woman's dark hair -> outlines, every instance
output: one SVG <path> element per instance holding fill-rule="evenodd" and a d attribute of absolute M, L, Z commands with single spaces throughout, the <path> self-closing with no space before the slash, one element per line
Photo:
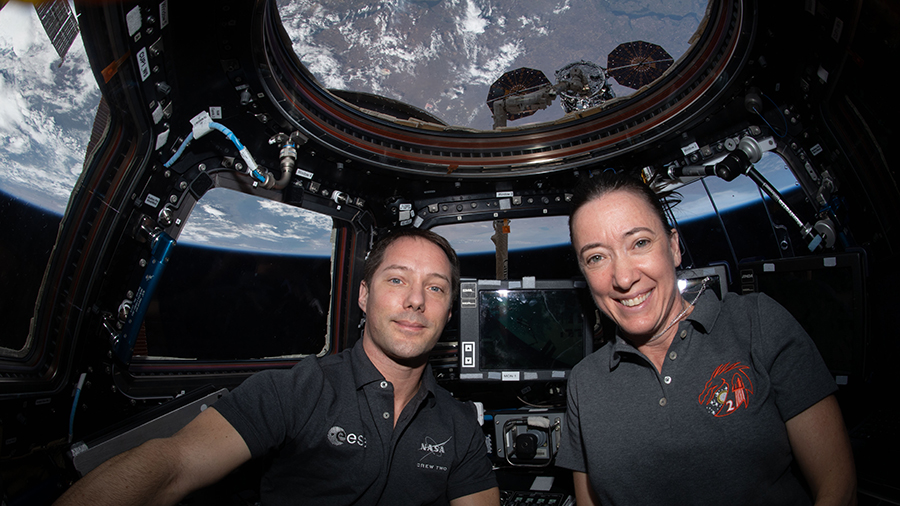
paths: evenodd
<path fill-rule="evenodd" d="M 662 229 L 670 233 L 670 228 L 662 201 L 658 195 L 636 175 L 623 172 L 616 172 L 608 170 L 595 175 L 579 184 L 574 193 L 569 219 L 570 240 L 574 246 L 572 220 L 576 212 L 587 203 L 617 191 L 626 191 L 640 197 L 651 206 L 661 223 Z"/>
<path fill-rule="evenodd" d="M 460 279 L 460 267 L 457 254 L 447 240 L 434 232 L 417 228 L 409 227 L 396 229 L 378 240 L 366 259 L 363 276 L 367 286 L 371 286 L 373 276 L 383 262 L 385 251 L 392 243 L 401 238 L 406 237 L 419 238 L 430 242 L 439 247 L 445 254 L 451 265 L 451 300 L 455 300 L 458 294 Z"/>

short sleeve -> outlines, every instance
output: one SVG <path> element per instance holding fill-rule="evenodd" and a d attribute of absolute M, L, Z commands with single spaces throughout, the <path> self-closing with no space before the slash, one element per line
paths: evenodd
<path fill-rule="evenodd" d="M 786 309 L 765 294 L 760 293 L 757 306 L 760 325 L 760 336 L 754 343 L 754 356 L 760 357 L 769 375 L 775 395 L 775 402 L 783 420 L 787 421 L 834 392 L 837 388 L 833 378 L 812 340 L 803 328 Z"/>
<path fill-rule="evenodd" d="M 467 442 L 459 452 L 464 452 L 460 461 L 451 472 L 448 482 L 447 495 L 450 500 L 497 487 L 497 482 L 487 455 L 487 450 L 484 434 L 477 422 L 475 408 L 470 402 L 462 409 L 471 409 L 472 413 L 465 424 L 460 424 L 460 441 Z"/>
<path fill-rule="evenodd" d="M 565 427 L 561 436 L 560 448 L 556 460 L 556 466 L 580 472 L 587 472 L 584 455 L 579 414 L 578 395 L 578 377 L 576 368 L 569 379 L 567 389 L 567 407 L 565 417 Z"/>
<path fill-rule="evenodd" d="M 250 450 L 253 458 L 260 457 L 279 447 L 304 424 L 314 408 L 324 384 L 324 376 L 314 356 L 297 363 L 291 370 L 263 371 L 250 377 L 234 390 L 217 401 L 214 406 L 242 437 Z"/>

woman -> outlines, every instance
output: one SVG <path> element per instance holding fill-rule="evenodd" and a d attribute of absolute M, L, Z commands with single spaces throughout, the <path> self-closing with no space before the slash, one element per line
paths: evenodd
<path fill-rule="evenodd" d="M 567 428 L 556 464 L 574 471 L 577 504 L 813 504 L 855 504 L 855 474 L 848 437 L 834 394 L 836 386 L 811 340 L 787 311 L 765 295 L 728 295 L 720 302 L 711 289 L 683 298 L 677 288 L 675 271 L 681 260 L 677 231 L 667 226 L 664 212 L 655 194 L 639 180 L 608 172 L 591 180 L 576 196 L 570 220 L 571 241 L 597 306 L 617 324 L 616 338 L 577 365 L 568 383 Z"/>

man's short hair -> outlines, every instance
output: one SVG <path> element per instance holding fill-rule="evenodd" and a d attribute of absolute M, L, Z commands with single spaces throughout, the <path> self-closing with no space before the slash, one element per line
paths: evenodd
<path fill-rule="evenodd" d="M 447 240 L 441 236 L 431 231 L 412 227 L 405 227 L 394 230 L 378 240 L 366 259 L 363 279 L 367 286 L 371 286 L 373 277 L 383 261 L 386 249 L 394 242 L 399 239 L 405 237 L 419 238 L 428 241 L 437 246 L 444 252 L 451 266 L 451 301 L 457 299 L 460 281 L 460 267 L 457 254 Z"/>

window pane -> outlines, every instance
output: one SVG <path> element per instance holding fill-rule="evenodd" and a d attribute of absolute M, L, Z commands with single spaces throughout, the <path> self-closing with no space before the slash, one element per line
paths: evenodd
<path fill-rule="evenodd" d="M 363 0 L 326 3 L 309 1 L 277 0 L 282 23 L 300 60 L 325 88 L 371 93 L 409 103 L 449 124 L 488 130 L 492 128 L 491 112 L 485 104 L 491 84 L 508 71 L 524 67 L 540 70 L 550 82 L 557 83 L 556 72 L 573 62 L 588 61 L 608 70 L 608 57 L 622 42 L 643 41 L 659 45 L 676 61 L 689 49 L 692 38 L 706 15 L 707 0 L 671 2 L 635 2 L 628 0 L 597 2 L 436 1 L 388 2 L 374 4 Z M 562 118 L 564 112 L 559 100 L 532 116 L 513 122 L 513 126 Z M 611 78 L 607 81 L 618 98 L 636 91 Z"/>
<path fill-rule="evenodd" d="M 332 218 L 303 209 L 225 189 L 215 188 L 206 193 L 195 207 L 178 239 L 179 243 L 233 250 L 322 257 L 331 257 L 331 240 Z"/>
<path fill-rule="evenodd" d="M 30 322 L 46 265 L 55 242 L 60 220 L 59 215 L 29 204 L 0 190 L 0 237 L 4 238 L 0 243 L 0 305 L 0 319 L 3 323 L 3 328 L 0 332 L 0 347 L 15 352 L 22 351 L 26 343 Z"/>
<path fill-rule="evenodd" d="M 534 276 L 541 279 L 566 279 L 581 276 L 569 241 L 567 216 L 550 216 L 509 220 L 508 249 L 508 278 L 513 279 L 528 276 Z M 495 252 L 495 246 L 491 239 L 494 234 L 493 222 L 473 222 L 434 227 L 433 231 L 447 238 L 460 255 L 461 273 L 463 277 L 483 279 L 497 279 Z"/>
<path fill-rule="evenodd" d="M 716 215 L 713 205 L 703 184 L 699 180 L 677 189 L 684 199 L 672 209 L 680 233 L 683 250 L 682 268 L 704 267 L 716 262 L 724 261 L 732 263 L 732 257 L 725 231 Z"/>
<path fill-rule="evenodd" d="M 45 32 L 31 2 L 4 2 L 0 14 L 0 232 L 3 238 L 0 242 L 0 321 L 4 322 L 0 335 L 0 356 L 24 350 L 37 296 L 63 214 L 73 188 L 80 174 L 100 96 L 99 90 L 88 63 L 80 35 L 76 37 L 64 60 L 60 58 Z"/>
<path fill-rule="evenodd" d="M 705 179 L 727 230 L 738 261 L 749 259 L 778 257 L 779 255 L 769 216 L 764 206 L 759 188 L 749 177 L 742 175 L 730 182 L 714 177 Z"/>
<path fill-rule="evenodd" d="M 239 360 L 319 354 L 330 349 L 327 331 L 331 286 L 331 218 L 298 208 L 228 190 L 216 189 L 207 193 L 192 213 L 166 268 L 144 322 L 146 339 L 138 339 L 134 356 L 149 359 L 169 358 L 211 360 Z"/>
<path fill-rule="evenodd" d="M 672 211 L 685 244 L 686 256 L 683 260 L 683 267 L 700 267 L 722 262 L 733 264 L 737 261 L 779 258 L 783 256 L 792 256 L 792 250 L 782 251 L 782 245 L 784 237 L 793 237 L 797 227 L 779 207 L 760 191 L 757 185 L 748 176 L 742 175 L 730 182 L 714 177 L 707 177 L 684 186 L 677 190 L 682 196 L 682 200 Z M 802 215 L 806 209 L 800 209 L 799 184 L 782 157 L 773 152 L 766 152 L 755 167 L 784 197 L 795 211 Z"/>

